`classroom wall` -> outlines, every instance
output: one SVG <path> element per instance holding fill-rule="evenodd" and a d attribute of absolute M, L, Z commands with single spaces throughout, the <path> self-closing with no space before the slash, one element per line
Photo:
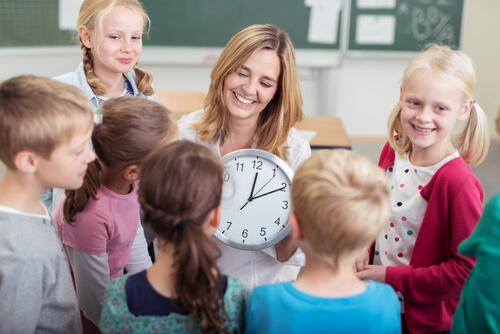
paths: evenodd
<path fill-rule="evenodd" d="M 352 137 L 385 137 L 387 118 L 394 105 L 398 101 L 400 78 L 410 58 L 372 57 L 344 57 L 337 68 L 322 68 L 300 67 L 299 71 L 304 101 L 304 110 L 307 115 L 336 116 L 341 118 L 348 135 Z M 495 138 L 494 121 L 500 107 L 499 85 L 497 80 L 500 76 L 500 42 L 497 37 L 500 30 L 500 22 L 496 17 L 496 13 L 500 12 L 500 0 L 470 0 L 466 9 L 466 17 L 463 40 L 463 48 L 472 58 L 476 64 L 478 80 L 476 99 L 486 112 L 489 120 L 491 132 Z M 0 81 L 15 75 L 30 73 L 49 77 L 73 71 L 81 60 L 80 48 L 76 47 L 50 49 L 37 49 L 34 54 L 33 49 L 0 49 Z M 156 61 L 148 61 L 148 51 L 146 47 L 142 58 L 141 67 L 153 73 L 156 89 L 200 90 L 206 92 L 210 79 L 211 64 L 197 65 L 167 64 Z"/>

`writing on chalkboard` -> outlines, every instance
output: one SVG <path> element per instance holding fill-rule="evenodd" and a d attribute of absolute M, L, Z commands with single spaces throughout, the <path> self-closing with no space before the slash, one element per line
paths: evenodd
<path fill-rule="evenodd" d="M 376 7 L 368 7 L 364 5 L 364 0 L 351 0 L 350 9 L 350 27 L 348 45 L 348 50 L 399 51 L 418 51 L 427 43 L 434 43 L 450 45 L 459 47 L 464 0 L 396 0 L 396 6 Z M 372 33 L 377 30 L 378 38 L 366 38 L 366 32 Z M 384 20 L 388 23 L 391 16 L 395 22 L 395 25 L 381 24 Z"/>

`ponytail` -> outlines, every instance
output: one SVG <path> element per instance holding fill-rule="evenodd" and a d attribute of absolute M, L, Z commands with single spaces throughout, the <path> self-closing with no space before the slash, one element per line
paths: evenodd
<path fill-rule="evenodd" d="M 197 225 L 188 223 L 185 227 L 176 227 L 177 234 L 174 238 L 174 243 L 176 251 L 174 255 L 174 266 L 175 270 L 174 283 L 174 287 L 182 306 L 194 316 L 201 318 L 201 329 L 203 333 L 225 332 L 224 322 L 225 314 L 224 310 L 223 295 L 220 285 L 220 274 L 216 265 L 217 260 L 220 255 L 220 251 L 214 241 L 206 236 L 205 232 Z"/>
<path fill-rule="evenodd" d="M 467 164 L 474 166 L 479 165 L 485 158 L 488 152 L 490 144 L 490 138 L 487 123 L 487 119 L 484 112 L 477 102 L 474 101 L 471 110 L 467 124 L 465 128 L 456 138 L 459 153 Z"/>
<path fill-rule="evenodd" d="M 65 190 L 66 198 L 63 207 L 64 220 L 70 225 L 76 220 L 75 215 L 84 210 L 90 199 L 97 200 L 97 192 L 101 184 L 100 179 L 100 175 L 101 167 L 100 162 L 96 159 L 88 165 L 87 171 L 84 177 L 83 185 L 79 189 L 73 190 Z"/>

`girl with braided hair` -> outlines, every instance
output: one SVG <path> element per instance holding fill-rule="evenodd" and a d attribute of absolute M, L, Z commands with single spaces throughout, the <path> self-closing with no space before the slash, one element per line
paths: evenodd
<path fill-rule="evenodd" d="M 103 122 L 95 126 L 92 136 L 92 141 L 97 158 L 89 167 L 85 176 L 83 186 L 77 190 L 66 191 L 54 211 L 54 219 L 57 223 L 62 242 L 65 247 L 73 274 L 79 305 L 84 316 L 83 321 L 85 334 L 97 332 L 105 291 L 110 281 L 124 274 L 124 268 L 129 272 L 138 272 L 151 266 L 143 231 L 140 227 L 138 216 L 140 206 L 137 193 L 140 167 L 143 161 L 150 152 L 177 139 L 177 124 L 167 109 L 158 103 L 131 96 L 125 96 L 106 100 L 101 107 Z"/>
<path fill-rule="evenodd" d="M 101 318 L 100 328 L 102 333 L 140 333 L 161 332 L 184 333 L 238 333 L 244 330 L 244 314 L 248 290 L 238 279 L 220 274 L 216 264 L 220 251 L 211 236 L 218 228 L 220 219 L 223 169 L 215 155 L 206 147 L 189 141 L 179 141 L 154 152 L 145 162 L 140 171 L 141 184 L 139 190 L 139 200 L 144 212 L 145 222 L 156 232 L 160 251 L 153 266 L 139 273 L 123 276 L 113 281 L 108 288 Z"/>
<path fill-rule="evenodd" d="M 126 95 L 140 96 L 158 102 L 152 84 L 153 79 L 151 74 L 142 70 L 137 67 L 139 57 L 142 51 L 142 38 L 144 31 L 148 32 L 150 21 L 140 2 L 136 0 L 85 0 L 81 5 L 77 22 L 77 28 L 83 56 L 83 60 L 75 71 L 54 78 L 54 79 L 75 85 L 84 91 L 90 99 L 96 113 L 100 104 L 108 98 Z M 98 124 L 101 117 L 97 111 L 94 119 Z"/>

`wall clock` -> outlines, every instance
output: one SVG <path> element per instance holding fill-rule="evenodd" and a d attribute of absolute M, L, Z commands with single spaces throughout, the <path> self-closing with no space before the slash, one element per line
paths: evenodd
<path fill-rule="evenodd" d="M 283 160 L 271 153 L 257 149 L 245 149 L 232 152 L 221 158 L 221 162 L 224 166 L 221 221 L 215 236 L 224 243 L 235 248 L 245 250 L 256 250 L 265 248 L 273 245 L 280 241 L 290 232 L 289 215 L 291 211 L 290 188 L 294 173 L 290 167 Z"/>

